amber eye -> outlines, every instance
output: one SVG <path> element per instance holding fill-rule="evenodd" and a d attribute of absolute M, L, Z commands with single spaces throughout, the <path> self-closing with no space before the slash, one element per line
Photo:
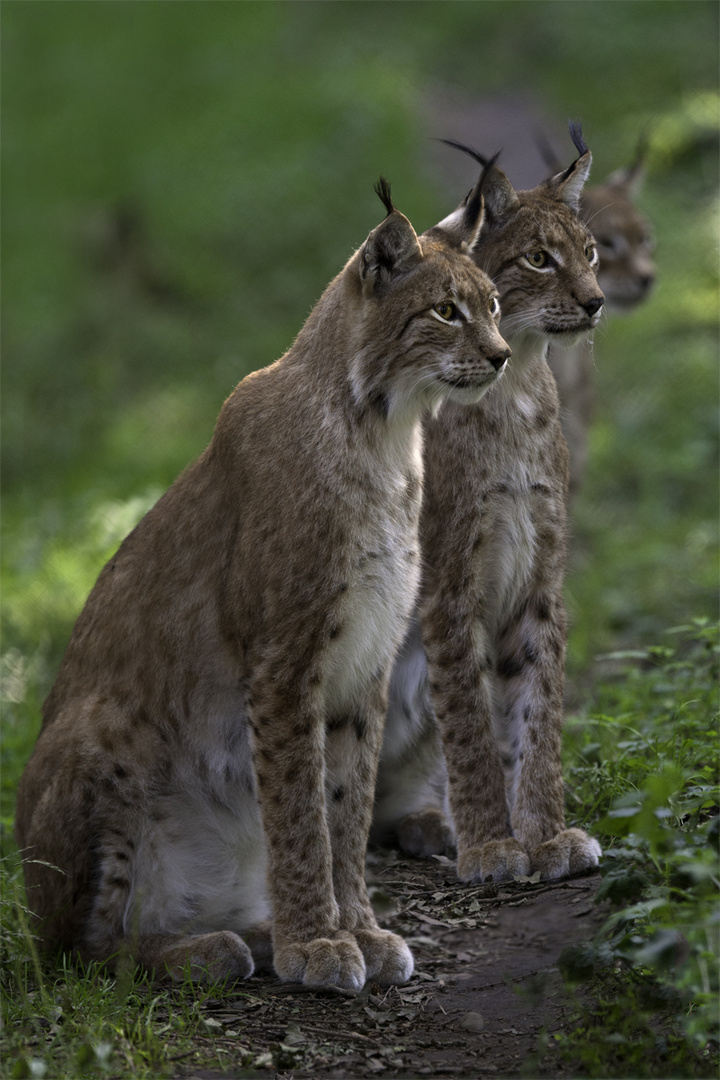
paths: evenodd
<path fill-rule="evenodd" d="M 491 298 L 489 307 L 490 313 L 493 318 L 497 317 L 500 313 L 500 305 L 498 297 L 495 296 Z"/>
<path fill-rule="evenodd" d="M 456 311 L 456 306 L 451 302 L 443 302 L 437 305 L 436 305 L 434 309 L 441 318 L 446 321 L 450 321 L 455 317 Z"/>
<path fill-rule="evenodd" d="M 591 264 L 595 262 L 597 256 L 596 247 L 592 244 L 588 244 L 585 249 L 585 255 L 587 259 Z"/>
<path fill-rule="evenodd" d="M 525 256 L 528 262 L 535 268 L 541 268 L 547 265 L 548 261 L 548 256 L 546 252 L 542 250 L 539 250 L 534 252 L 529 253 Z"/>

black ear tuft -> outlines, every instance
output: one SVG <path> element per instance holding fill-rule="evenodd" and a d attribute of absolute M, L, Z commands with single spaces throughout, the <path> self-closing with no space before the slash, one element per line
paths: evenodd
<path fill-rule="evenodd" d="M 374 186 L 374 190 L 385 206 L 389 216 L 395 209 L 392 202 L 391 189 L 390 184 L 387 179 L 381 176 L 378 181 Z"/>
<path fill-rule="evenodd" d="M 580 156 L 588 153 L 588 147 L 584 139 L 582 132 L 582 126 L 580 120 L 570 120 L 568 124 L 570 136 Z"/>
<path fill-rule="evenodd" d="M 457 141 L 445 139 L 439 139 L 438 141 L 442 142 L 459 150 L 469 155 L 477 162 L 485 168 L 488 166 L 488 159 L 477 151 Z M 494 156 L 497 158 L 498 154 Z"/>

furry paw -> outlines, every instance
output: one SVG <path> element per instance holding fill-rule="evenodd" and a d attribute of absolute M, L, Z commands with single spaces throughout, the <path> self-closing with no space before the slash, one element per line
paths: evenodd
<path fill-rule="evenodd" d="M 274 967 L 281 980 L 319 987 L 332 986 L 355 991 L 361 990 L 366 980 L 366 969 L 363 955 L 353 935 L 346 932 L 340 932 L 332 938 L 319 938 L 306 942 L 275 942 Z"/>
<path fill-rule="evenodd" d="M 408 815 L 401 820 L 397 828 L 398 841 L 402 850 L 417 856 L 427 857 L 436 854 L 445 854 L 454 847 L 455 840 L 453 828 L 439 809 L 427 809 L 416 813 Z"/>
<path fill-rule="evenodd" d="M 597 841 L 580 829 L 572 828 L 561 831 L 550 840 L 539 845 L 531 854 L 531 864 L 533 873 L 539 870 L 543 879 L 561 878 L 571 874 L 588 870 L 598 865 L 601 849 Z"/>
<path fill-rule="evenodd" d="M 403 940 L 395 934 L 378 929 L 355 931 L 355 937 L 364 957 L 366 968 L 366 979 L 371 979 L 383 986 L 387 986 L 405 983 L 411 978 L 414 968 L 414 962 L 411 952 Z"/>
<path fill-rule="evenodd" d="M 505 839 L 489 841 L 483 845 L 473 846 L 459 852 L 457 866 L 457 873 L 461 881 L 471 883 L 492 881 L 497 882 L 511 879 L 516 876 L 528 875 L 530 871 L 530 857 L 518 841 L 512 838 Z"/>
<path fill-rule="evenodd" d="M 150 938 L 152 946 L 143 960 L 145 965 L 167 974 L 174 980 L 181 981 L 188 976 L 193 982 L 206 983 L 227 979 L 232 980 L 243 979 L 253 974 L 254 966 L 250 949 L 238 935 L 230 931 L 220 931 L 200 935 L 162 940 Z"/>

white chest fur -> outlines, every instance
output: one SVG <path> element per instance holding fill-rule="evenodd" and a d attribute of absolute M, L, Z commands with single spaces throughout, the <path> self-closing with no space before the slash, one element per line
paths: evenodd
<path fill-rule="evenodd" d="M 359 501 L 350 578 L 338 614 L 338 634 L 330 643 L 325 668 L 325 707 L 328 715 L 337 715 L 352 707 L 363 687 L 388 667 L 403 638 L 417 595 L 420 570 L 418 527 L 421 495 L 422 453 L 420 429 L 416 427 L 401 454 L 390 453 L 374 463 L 381 498 L 365 506 Z"/>

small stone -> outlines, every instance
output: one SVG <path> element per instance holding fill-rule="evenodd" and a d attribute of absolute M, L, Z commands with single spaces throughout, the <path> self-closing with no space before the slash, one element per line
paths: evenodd
<path fill-rule="evenodd" d="M 482 1032 L 485 1028 L 485 1022 L 483 1017 L 480 1013 L 471 1011 L 466 1013 L 460 1020 L 459 1027 L 464 1030 L 472 1032 Z"/>

